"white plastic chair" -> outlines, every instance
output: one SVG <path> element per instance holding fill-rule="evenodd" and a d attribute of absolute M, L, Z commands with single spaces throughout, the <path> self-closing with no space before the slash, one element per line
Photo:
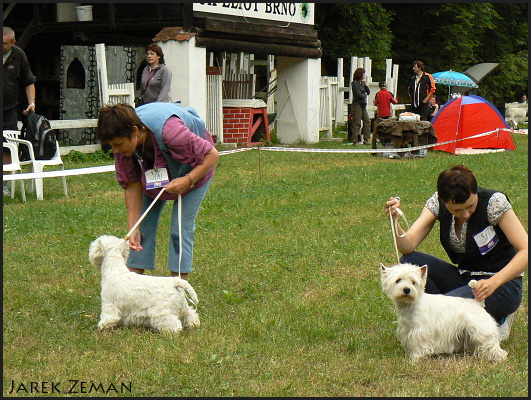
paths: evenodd
<path fill-rule="evenodd" d="M 3 164 L 3 172 L 11 172 L 11 174 L 15 174 L 19 172 L 22 173 L 22 167 L 20 164 L 18 154 L 18 147 L 13 143 L 7 142 L 3 142 L 3 148 L 6 148 L 10 150 L 11 158 L 11 162 L 8 164 Z M 20 179 L 22 198 L 23 202 L 26 202 L 25 189 L 24 184 L 24 180 Z M 14 199 L 15 193 L 15 180 L 11 180 L 11 198 Z"/>
<path fill-rule="evenodd" d="M 60 169 L 64 171 L 64 164 L 60 155 L 59 143 L 56 140 L 56 147 L 57 149 L 55 155 L 49 160 L 37 160 L 35 157 L 32 144 L 28 140 L 19 139 L 20 132 L 15 130 L 4 130 L 3 135 L 8 141 L 17 144 L 18 147 L 20 144 L 27 146 L 29 150 L 30 160 L 24 161 L 20 161 L 21 166 L 29 165 L 31 169 L 31 172 L 38 173 L 43 172 L 45 166 L 60 165 Z M 34 181 L 37 200 L 43 200 L 43 178 L 35 178 Z M 66 180 L 66 176 L 62 176 L 63 188 L 65 196 L 68 197 Z"/>

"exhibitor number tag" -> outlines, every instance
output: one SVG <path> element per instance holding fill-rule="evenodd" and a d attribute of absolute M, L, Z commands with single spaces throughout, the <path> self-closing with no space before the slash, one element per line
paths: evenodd
<path fill-rule="evenodd" d="M 494 248 L 497 243 L 499 239 L 495 231 L 493 226 L 488 226 L 487 228 L 480 232 L 474 235 L 473 236 L 477 244 L 481 254 L 484 255 Z"/>
<path fill-rule="evenodd" d="M 169 183 L 168 174 L 166 168 L 156 168 L 145 171 L 146 183 L 146 189 L 149 190 L 162 187 Z"/>

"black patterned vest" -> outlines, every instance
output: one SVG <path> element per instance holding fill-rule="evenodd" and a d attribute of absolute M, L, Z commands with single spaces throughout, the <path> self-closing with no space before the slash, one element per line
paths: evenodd
<path fill-rule="evenodd" d="M 442 245 L 453 264 L 457 264 L 459 268 L 471 271 L 498 272 L 516 255 L 516 250 L 508 240 L 500 227 L 490 225 L 487 214 L 487 208 L 489 200 L 496 191 L 478 187 L 478 204 L 476 209 L 468 221 L 468 225 L 466 235 L 466 249 L 465 253 L 456 253 L 450 247 L 450 232 L 452 220 L 452 215 L 447 209 L 443 202 L 439 198 L 440 239 Z"/>

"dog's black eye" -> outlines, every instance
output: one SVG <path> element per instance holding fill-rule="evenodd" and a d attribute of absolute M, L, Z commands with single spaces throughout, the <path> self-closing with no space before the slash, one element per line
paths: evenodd
<path fill-rule="evenodd" d="M 397 284 L 401 281 L 400 277 L 399 279 L 397 279 L 395 283 Z"/>
<path fill-rule="evenodd" d="M 414 281 L 412 281 L 412 285 L 416 285 L 416 282 Z"/>

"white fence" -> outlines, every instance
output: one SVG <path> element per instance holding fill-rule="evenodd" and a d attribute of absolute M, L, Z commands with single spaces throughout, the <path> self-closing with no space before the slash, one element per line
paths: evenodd
<path fill-rule="evenodd" d="M 223 119 L 222 96 L 222 75 L 207 75 L 207 105 L 206 126 L 208 130 L 212 135 L 217 137 L 217 143 L 223 143 Z"/>
<path fill-rule="evenodd" d="M 337 77 L 329 76 L 322 76 L 320 79 L 319 93 L 320 99 L 319 122 L 319 131 L 327 131 L 327 139 L 331 139 L 333 127 L 345 124 L 348 120 L 348 108 L 349 98 L 345 99 L 345 93 L 350 91 L 350 87 L 340 87 L 339 82 Z M 397 104 L 392 106 L 392 111 L 397 117 L 400 112 L 406 111 L 406 104 Z M 371 104 L 368 104 L 367 108 L 370 117 L 374 117 L 377 107 Z"/>
<path fill-rule="evenodd" d="M 320 78 L 319 89 L 320 106 L 319 113 L 319 131 L 327 131 L 327 137 L 328 139 L 332 138 L 332 131 L 336 116 L 336 111 L 340 99 L 339 95 L 344 93 L 339 91 L 338 78 L 333 77 L 324 76 Z"/>
<path fill-rule="evenodd" d="M 134 83 L 122 83 L 120 84 L 109 84 L 106 92 L 107 104 L 113 105 L 123 103 L 128 104 L 134 107 L 134 93 L 135 95 Z"/>
<path fill-rule="evenodd" d="M 107 75 L 107 70 L 105 50 L 105 46 L 103 43 L 95 44 L 96 51 L 97 71 L 101 106 L 108 104 L 114 104 L 125 103 L 134 107 L 134 101 L 135 93 L 134 84 L 132 83 L 108 84 Z"/>

